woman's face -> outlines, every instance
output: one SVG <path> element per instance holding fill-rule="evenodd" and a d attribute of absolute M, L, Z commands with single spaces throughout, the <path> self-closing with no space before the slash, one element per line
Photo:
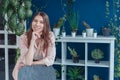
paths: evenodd
<path fill-rule="evenodd" d="M 43 17 L 39 15 L 38 15 L 33 19 L 32 23 L 32 27 L 34 33 L 35 32 L 41 33 L 43 30 L 44 26 Z"/>

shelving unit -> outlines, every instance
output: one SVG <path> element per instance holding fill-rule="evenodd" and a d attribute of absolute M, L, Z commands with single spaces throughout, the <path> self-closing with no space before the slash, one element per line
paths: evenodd
<path fill-rule="evenodd" d="M 75 66 L 84 67 L 84 72 L 85 80 L 94 80 L 91 78 L 91 74 L 89 74 L 91 70 L 91 69 L 95 71 L 96 71 L 96 73 L 98 72 L 98 74 L 102 75 L 99 73 L 100 72 L 95 70 L 96 68 L 100 68 L 98 69 L 102 71 L 107 71 L 107 73 L 104 73 L 109 75 L 106 75 L 107 79 L 105 79 L 102 78 L 102 80 L 114 80 L 114 42 L 115 38 L 112 36 L 109 37 L 99 36 L 97 38 L 89 37 L 84 38 L 81 36 L 74 37 L 68 36 L 64 37 L 60 37 L 62 38 L 56 40 L 57 43 L 60 43 L 61 47 L 60 46 L 61 50 L 61 59 L 57 60 L 57 58 L 54 64 L 55 65 L 61 66 L 61 79 L 59 80 L 68 80 L 67 73 L 67 66 Z M 98 45 L 99 47 L 99 43 L 101 45 L 105 44 L 105 45 L 109 45 L 105 47 L 108 48 L 109 48 L 108 52 L 106 53 L 105 51 L 105 58 L 108 58 L 104 60 L 104 59 L 100 61 L 100 63 L 99 64 L 95 63 L 93 59 L 91 59 L 89 55 L 91 54 L 90 51 L 91 46 L 90 48 L 90 46 L 94 45 Z M 76 44 L 74 45 L 79 44 L 84 44 L 83 49 L 82 49 L 84 53 L 81 53 L 79 54 L 84 56 L 82 57 L 84 58 L 80 59 L 79 63 L 74 63 L 73 64 L 72 59 L 68 58 L 68 53 L 67 46 L 70 44 L 68 43 Z M 60 51 L 56 51 L 56 54 L 60 53 L 58 52 Z M 92 72 L 94 75 L 95 73 Z M 81 47 L 79 46 L 78 46 L 76 47 Z M 102 46 L 104 47 L 106 46 Z M 94 46 L 93 48 L 95 48 Z M 79 50 L 81 50 L 80 48 Z M 107 56 L 108 55 L 110 56 Z"/>
<path fill-rule="evenodd" d="M 4 28 L 0 30 L 0 36 L 1 34 L 0 41 L 0 50 L 1 48 L 0 53 L 2 53 L 2 55 L 0 55 L 0 58 L 4 58 L 0 61 L 0 65 L 4 65 L 2 66 L 3 70 L 4 71 L 1 71 L 3 76 L 1 77 L 5 80 L 13 80 L 12 75 L 12 71 L 14 67 L 15 63 L 14 58 L 15 60 L 16 49 L 18 46 L 18 36 L 17 36 L 13 33 L 9 32 L 5 29 Z"/>

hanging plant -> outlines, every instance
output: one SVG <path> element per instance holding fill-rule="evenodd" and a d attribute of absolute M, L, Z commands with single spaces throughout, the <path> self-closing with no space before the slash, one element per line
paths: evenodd
<path fill-rule="evenodd" d="M 31 0 L 2 0 L 1 3 L 0 7 L 2 11 L 1 12 L 1 13 L 4 18 L 4 24 L 5 22 L 4 26 L 6 30 L 7 28 L 7 30 L 12 32 L 19 36 L 22 34 L 23 34 L 25 27 L 25 23 L 24 25 L 25 20 L 26 20 L 32 16 L 32 12 L 31 7 L 32 5 Z"/>
<path fill-rule="evenodd" d="M 106 17 L 109 21 L 108 27 L 109 25 L 111 28 L 111 32 L 115 37 L 116 38 L 115 41 L 115 68 L 114 68 L 115 70 L 114 73 L 115 71 L 114 76 L 117 80 L 120 80 L 120 14 L 119 16 L 120 12 L 120 1 L 118 0 L 113 0 L 112 4 L 111 5 L 109 0 L 106 0 Z M 112 11 L 109 10 L 112 9 Z"/>

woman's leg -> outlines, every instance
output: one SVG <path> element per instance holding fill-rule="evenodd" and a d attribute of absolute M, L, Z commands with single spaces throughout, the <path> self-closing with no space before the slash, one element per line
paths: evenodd
<path fill-rule="evenodd" d="M 19 73 L 18 74 L 18 80 L 56 80 L 56 77 L 54 68 L 51 66 L 35 65 L 31 65 L 33 66 L 26 66 L 20 69 Z"/>
<path fill-rule="evenodd" d="M 33 80 L 56 80 L 56 77 L 54 68 L 51 66 L 37 65 L 33 65 L 32 68 L 33 72 L 32 72 L 34 76 L 33 77 L 32 76 Z M 32 75 L 32 74 L 31 73 L 31 75 Z"/>

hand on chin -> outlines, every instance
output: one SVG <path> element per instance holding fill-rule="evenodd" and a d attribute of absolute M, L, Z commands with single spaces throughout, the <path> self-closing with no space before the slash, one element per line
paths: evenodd
<path fill-rule="evenodd" d="M 35 31 L 34 32 L 37 38 L 40 38 L 42 33 L 43 32 Z"/>

